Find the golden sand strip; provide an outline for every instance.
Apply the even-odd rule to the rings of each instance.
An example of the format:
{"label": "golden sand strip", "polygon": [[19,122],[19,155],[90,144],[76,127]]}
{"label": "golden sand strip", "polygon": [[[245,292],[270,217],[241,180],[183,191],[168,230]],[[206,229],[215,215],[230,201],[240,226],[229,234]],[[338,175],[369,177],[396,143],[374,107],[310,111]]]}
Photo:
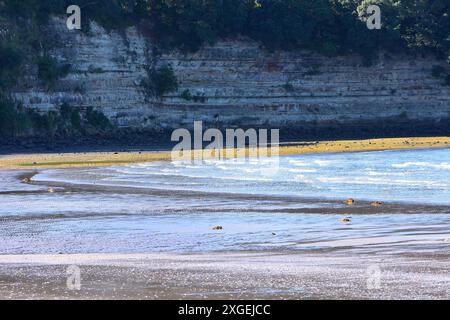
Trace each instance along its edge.
{"label": "golden sand strip", "polygon": [[[88,167],[106,166],[159,161],[166,161],[171,160],[171,151],[159,152],[154,152],[98,152],[76,153],[32,154],[23,154],[0,156],[0,169],[28,169],[51,168]],[[280,155],[323,153],[355,152],[410,149],[427,148],[441,148],[450,147],[450,137],[420,137],[416,138],[393,138],[361,140],[323,141],[321,142],[298,142],[284,143],[279,150]],[[254,155],[272,153],[265,148],[258,149],[247,149],[242,154],[241,150],[226,151],[227,157],[239,156],[239,154]],[[210,152],[204,151],[194,151],[194,156],[212,157]]]}

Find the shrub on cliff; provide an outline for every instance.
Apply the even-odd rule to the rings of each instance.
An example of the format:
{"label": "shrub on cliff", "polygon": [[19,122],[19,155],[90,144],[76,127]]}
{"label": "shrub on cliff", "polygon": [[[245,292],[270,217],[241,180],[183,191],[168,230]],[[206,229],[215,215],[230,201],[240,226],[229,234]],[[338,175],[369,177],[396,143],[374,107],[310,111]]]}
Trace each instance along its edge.
{"label": "shrub on cliff", "polygon": [[20,49],[15,46],[11,44],[0,44],[0,90],[8,87],[16,83],[20,68],[22,64],[23,60],[23,55]]}
{"label": "shrub on cliff", "polygon": [[433,65],[431,73],[434,78],[441,79],[445,85],[450,86],[450,73],[447,69],[442,66],[438,65],[434,66]]}
{"label": "shrub on cliff", "polygon": [[67,136],[76,135],[82,133],[83,129],[82,118],[79,111],[75,108],[66,103],[65,103],[59,108],[60,120],[60,130],[63,134]]}
{"label": "shrub on cliff", "polygon": [[159,68],[152,68],[147,71],[148,77],[141,82],[142,87],[143,87],[148,95],[151,96],[161,97],[168,93],[178,90],[178,82],[175,74],[171,66],[164,66]]}
{"label": "shrub on cliff", "polygon": [[38,68],[38,75],[39,79],[43,81],[47,88],[52,88],[58,79],[65,76],[69,73],[71,67],[69,64],[59,65],[55,58],[46,55],[39,58],[37,62]]}
{"label": "shrub on cliff", "polygon": [[32,129],[32,125],[31,120],[28,114],[24,109],[22,105],[17,103],[11,99],[7,97],[0,95],[0,138],[9,138],[23,135],[30,134]]}
{"label": "shrub on cliff", "polygon": [[181,93],[180,98],[181,98],[187,101],[191,101],[193,98],[193,97],[189,89],[186,89]]}
{"label": "shrub on cliff", "polygon": [[445,85],[450,86],[450,74],[447,74],[445,78],[444,77]]}
{"label": "shrub on cliff", "polygon": [[41,113],[25,108],[8,97],[0,96],[0,140],[5,140],[17,138],[35,136],[44,138],[50,141],[56,137],[69,138],[69,137],[94,135],[115,129],[107,117],[101,112],[89,107],[83,117],[77,109],[76,109],[67,104],[63,104],[58,110]]}
{"label": "shrub on cliff", "polygon": [[15,131],[14,124],[15,126],[16,111],[14,106],[10,100],[3,98],[0,97],[0,136],[4,137],[7,136],[12,136]]}
{"label": "shrub on cliff", "polygon": [[445,68],[439,65],[436,65],[432,67],[432,76],[436,78],[438,78],[442,76],[442,75],[446,73],[446,72]]}
{"label": "shrub on cliff", "polygon": [[86,118],[87,124],[89,124],[93,129],[98,130],[106,130],[113,127],[109,119],[100,111],[96,110],[92,107],[88,107],[86,113]]}

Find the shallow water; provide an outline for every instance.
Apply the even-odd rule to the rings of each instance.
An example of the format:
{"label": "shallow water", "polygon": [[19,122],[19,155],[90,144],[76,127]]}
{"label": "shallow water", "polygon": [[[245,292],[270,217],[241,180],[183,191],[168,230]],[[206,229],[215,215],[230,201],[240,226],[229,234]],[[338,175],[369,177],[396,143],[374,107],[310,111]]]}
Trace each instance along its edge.
{"label": "shallow water", "polygon": [[449,205],[450,193],[450,149],[391,151],[331,154],[304,155],[280,157],[279,161],[267,159],[253,160],[232,159],[223,161],[206,161],[195,163],[171,162],[127,165],[129,166],[84,170],[70,174],[59,171],[49,171],[38,176],[38,180],[62,181],[83,183],[152,188],[168,190],[195,190],[199,191],[271,195],[285,195],[320,198],[345,199],[350,196],[360,199]]}
{"label": "shallow water", "polygon": [[[99,168],[45,170],[33,178],[33,185],[22,184],[15,178],[16,174],[2,172],[0,187],[0,254],[26,253],[135,252],[184,252],[273,250],[287,252],[330,252],[338,254],[359,253],[393,254],[446,253],[450,247],[450,206],[450,149],[434,150],[396,151],[364,153],[330,154],[281,157],[278,164],[267,160],[248,162],[234,160],[205,162],[200,164],[174,163],[157,163]],[[376,200],[388,202],[379,209],[359,200]],[[358,200],[355,206],[349,207],[342,200],[350,196]],[[352,215],[351,223],[342,223],[340,218]],[[212,231],[214,225],[223,225],[223,231]],[[55,188],[56,193],[47,193],[47,186]]]}

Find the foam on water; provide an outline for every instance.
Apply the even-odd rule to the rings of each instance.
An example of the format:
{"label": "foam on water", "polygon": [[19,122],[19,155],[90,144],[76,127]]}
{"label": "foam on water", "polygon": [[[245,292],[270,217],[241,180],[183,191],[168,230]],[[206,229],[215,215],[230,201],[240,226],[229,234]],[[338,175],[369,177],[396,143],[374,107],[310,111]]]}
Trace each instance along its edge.
{"label": "foam on water", "polygon": [[[42,180],[65,180],[72,183],[90,183],[91,177],[95,177],[97,184],[124,186],[133,187],[133,186],[174,190],[188,190],[221,193],[234,193],[272,195],[282,195],[338,199],[350,197],[367,200],[372,200],[437,204],[448,204],[450,196],[450,149],[393,151],[287,156],[280,158],[279,162],[268,159],[253,160],[233,159],[216,161],[209,160],[198,163],[168,162],[130,165],[96,170],[85,175],[70,176],[65,173],[61,175],[56,171],[50,171],[36,177]],[[99,174],[104,178],[98,179]]]}

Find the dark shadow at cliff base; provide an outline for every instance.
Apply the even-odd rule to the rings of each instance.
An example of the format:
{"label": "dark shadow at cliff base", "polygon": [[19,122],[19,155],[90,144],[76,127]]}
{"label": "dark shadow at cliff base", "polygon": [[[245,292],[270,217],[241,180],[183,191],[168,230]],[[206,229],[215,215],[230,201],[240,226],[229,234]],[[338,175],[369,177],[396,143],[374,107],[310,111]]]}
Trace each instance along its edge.
{"label": "dark shadow at cliff base", "polygon": [[[88,136],[62,137],[26,137],[11,139],[0,138],[0,154],[23,153],[71,152],[104,151],[120,152],[129,151],[155,151],[170,150],[177,142],[171,142],[172,130],[159,130],[120,128],[105,133]],[[392,119],[383,119],[375,123],[371,121],[362,121],[349,124],[329,123],[299,123],[286,126],[280,128],[280,139],[281,143],[305,141],[303,142],[334,140],[355,140],[377,138],[412,137],[441,136],[450,136],[450,117],[436,122]],[[225,132],[226,126],[222,125],[204,123],[204,130],[215,127]],[[278,129],[277,127],[263,126],[239,126],[243,129],[253,128]]]}
{"label": "dark shadow at cliff base", "polygon": [[432,122],[428,121],[388,119],[381,119],[377,122],[369,121],[361,121],[350,124],[344,124],[334,123],[315,125],[307,124],[289,127],[282,129],[280,135],[280,139],[282,142],[304,140],[309,141],[315,140],[319,141],[332,140],[354,140],[378,138],[413,137],[419,137],[446,136],[450,135],[450,118]]}

